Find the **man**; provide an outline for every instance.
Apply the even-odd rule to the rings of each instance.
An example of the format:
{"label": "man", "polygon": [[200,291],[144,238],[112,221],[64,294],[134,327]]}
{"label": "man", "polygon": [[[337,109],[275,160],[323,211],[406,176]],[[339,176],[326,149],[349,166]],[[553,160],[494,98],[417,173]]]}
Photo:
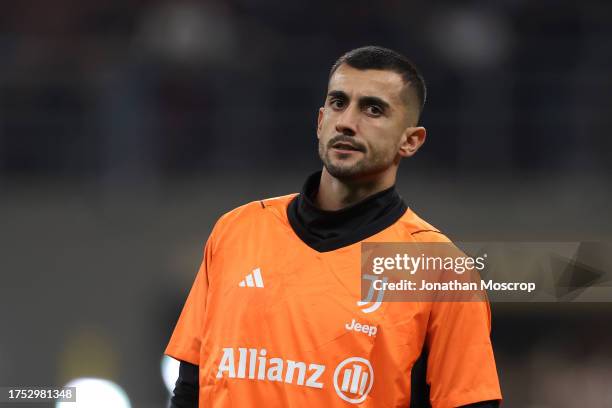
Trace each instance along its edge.
{"label": "man", "polygon": [[[377,308],[363,308],[360,298],[360,247],[362,242],[448,242],[447,238],[408,209],[394,187],[400,160],[414,155],[425,141],[426,129],[417,125],[425,98],[425,83],[413,65],[404,56],[382,47],[363,47],[344,54],[332,67],[324,106],[319,109],[317,132],[322,171],[309,176],[301,193],[249,203],[220,217],[206,245],[204,259],[165,353],[181,361],[180,374],[172,400],[172,407],[195,407],[199,396],[199,407],[407,407],[411,406],[456,407],[497,407],[501,396],[490,340],[490,314],[487,302],[388,302]],[[422,361],[426,372],[419,383],[416,361]]]}

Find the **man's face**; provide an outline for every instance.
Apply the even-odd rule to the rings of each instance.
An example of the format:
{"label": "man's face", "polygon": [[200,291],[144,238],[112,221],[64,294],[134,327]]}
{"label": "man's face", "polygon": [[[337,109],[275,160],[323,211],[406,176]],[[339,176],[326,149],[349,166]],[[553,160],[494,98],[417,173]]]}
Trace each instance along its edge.
{"label": "man's face", "polygon": [[411,121],[416,120],[414,113],[410,112],[406,101],[407,95],[406,87],[401,76],[395,72],[379,70],[358,70],[343,63],[330,78],[325,104],[319,111],[317,134],[319,141],[319,155],[327,171],[336,178],[346,180],[354,180],[374,176],[381,173],[396,171],[400,158],[413,154],[418,148],[408,154],[406,150],[406,139],[411,133],[411,127]]}

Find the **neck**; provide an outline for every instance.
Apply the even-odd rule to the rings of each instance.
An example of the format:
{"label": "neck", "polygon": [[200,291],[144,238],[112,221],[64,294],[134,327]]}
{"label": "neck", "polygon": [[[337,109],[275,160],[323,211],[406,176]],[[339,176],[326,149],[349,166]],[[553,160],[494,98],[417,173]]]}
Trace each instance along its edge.
{"label": "neck", "polygon": [[357,203],[370,196],[393,186],[395,182],[395,174],[385,177],[374,177],[370,179],[355,181],[347,181],[336,178],[329,173],[326,168],[323,168],[318,192],[315,199],[316,204],[320,209],[330,211],[335,211]]}

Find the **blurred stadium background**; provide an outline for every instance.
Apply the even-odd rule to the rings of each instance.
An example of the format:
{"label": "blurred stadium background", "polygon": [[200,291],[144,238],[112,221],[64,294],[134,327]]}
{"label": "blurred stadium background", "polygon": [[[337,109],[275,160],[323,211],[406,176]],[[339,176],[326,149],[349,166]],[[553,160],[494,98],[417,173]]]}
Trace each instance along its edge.
{"label": "blurred stadium background", "polygon": [[[223,212],[250,200],[298,191],[307,174],[319,168],[315,132],[316,112],[323,100],[329,66],[345,50],[370,43],[397,49],[416,61],[430,86],[423,122],[430,135],[421,153],[401,166],[399,190],[411,208],[456,240],[612,241],[612,176],[612,3],[600,1],[451,1],[303,2],[234,0],[224,1],[171,1],[115,0],[102,2],[21,0],[0,5],[0,365],[0,385],[61,385],[81,376],[109,379],[124,389],[134,408],[164,407],[168,397],[160,371],[160,358],[200,261],[202,248],[213,223]],[[507,407],[612,407],[611,303],[587,304],[494,304],[492,336]]]}

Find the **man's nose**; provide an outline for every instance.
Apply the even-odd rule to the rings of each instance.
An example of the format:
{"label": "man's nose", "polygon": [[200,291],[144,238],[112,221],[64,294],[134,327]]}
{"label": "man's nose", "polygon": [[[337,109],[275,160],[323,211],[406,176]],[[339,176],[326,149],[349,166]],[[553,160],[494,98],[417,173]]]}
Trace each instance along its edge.
{"label": "man's nose", "polygon": [[336,124],[336,131],[344,135],[353,136],[357,133],[357,124],[359,119],[358,114],[359,114],[358,110],[350,106],[342,112],[338,118]]}

